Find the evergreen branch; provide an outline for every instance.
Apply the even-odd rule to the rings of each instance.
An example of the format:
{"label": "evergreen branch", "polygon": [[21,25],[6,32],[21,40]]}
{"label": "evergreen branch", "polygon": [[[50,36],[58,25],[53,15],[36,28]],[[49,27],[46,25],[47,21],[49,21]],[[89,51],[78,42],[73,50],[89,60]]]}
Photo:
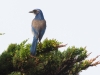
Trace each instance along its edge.
{"label": "evergreen branch", "polygon": [[67,44],[63,44],[65,45],[58,45],[57,48],[65,47]]}
{"label": "evergreen branch", "polygon": [[91,55],[89,54],[93,53],[91,52],[87,54],[87,57]]}
{"label": "evergreen branch", "polygon": [[0,35],[4,35],[6,33],[0,33]]}

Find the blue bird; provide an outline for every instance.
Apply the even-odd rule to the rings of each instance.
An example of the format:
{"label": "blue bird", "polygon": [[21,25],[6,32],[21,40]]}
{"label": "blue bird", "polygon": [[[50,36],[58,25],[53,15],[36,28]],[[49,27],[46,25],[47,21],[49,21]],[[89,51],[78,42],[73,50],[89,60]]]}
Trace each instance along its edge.
{"label": "blue bird", "polygon": [[38,39],[40,43],[41,41],[41,40],[45,32],[46,28],[46,19],[45,21],[44,16],[41,10],[39,9],[35,9],[29,12],[30,13],[34,13],[35,14],[35,18],[32,20],[31,29],[32,27],[32,32],[34,35],[32,44],[30,50],[32,56],[35,56],[36,54],[36,50]]}

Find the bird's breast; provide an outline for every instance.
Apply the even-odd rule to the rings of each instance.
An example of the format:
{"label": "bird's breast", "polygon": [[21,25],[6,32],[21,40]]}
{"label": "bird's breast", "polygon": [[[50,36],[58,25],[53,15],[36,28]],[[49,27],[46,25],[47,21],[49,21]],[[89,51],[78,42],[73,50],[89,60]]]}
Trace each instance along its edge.
{"label": "bird's breast", "polygon": [[35,29],[39,30],[42,29],[46,27],[46,21],[44,20],[34,20],[32,21],[32,25]]}

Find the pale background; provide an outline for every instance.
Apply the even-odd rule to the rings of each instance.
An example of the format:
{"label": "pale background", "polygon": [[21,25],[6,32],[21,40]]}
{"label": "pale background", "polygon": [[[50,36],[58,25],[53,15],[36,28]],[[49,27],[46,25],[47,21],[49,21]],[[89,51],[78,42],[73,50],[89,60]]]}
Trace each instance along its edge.
{"label": "pale background", "polygon": [[[43,11],[45,19],[46,19],[47,23],[47,28],[42,40],[42,41],[46,38],[52,39],[53,38],[57,39],[59,41],[65,43],[63,44],[68,43],[68,46],[64,48],[61,49],[61,51],[65,49],[69,46],[83,47],[87,46],[87,50],[90,52],[92,52],[91,56],[89,58],[95,57],[95,56],[100,54],[100,32],[100,26],[99,28],[100,22],[100,0],[0,0],[0,32],[3,32],[7,34],[0,36],[0,54],[5,50],[6,50],[9,44],[12,43],[19,43],[28,38],[29,38],[28,44],[29,43],[33,42],[32,41],[31,26],[31,22],[34,17],[34,15],[27,12],[36,8],[40,8]],[[98,67],[93,67],[89,68],[81,73],[79,74],[82,75],[99,75],[100,73],[100,65],[96,66]],[[100,58],[97,59],[100,60]]]}

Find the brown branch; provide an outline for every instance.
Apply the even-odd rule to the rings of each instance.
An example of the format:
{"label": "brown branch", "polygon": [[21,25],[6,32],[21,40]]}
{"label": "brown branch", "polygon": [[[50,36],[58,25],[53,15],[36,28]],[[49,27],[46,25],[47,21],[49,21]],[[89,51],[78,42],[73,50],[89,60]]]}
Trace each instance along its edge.
{"label": "brown branch", "polygon": [[94,58],[89,60],[90,64],[91,63],[97,59],[100,55],[99,55]]}
{"label": "brown branch", "polygon": [[58,45],[57,48],[65,47],[67,44],[63,44],[65,45]]}
{"label": "brown branch", "polygon": [[91,52],[87,54],[87,58],[91,53],[93,52]]}
{"label": "brown branch", "polygon": [[99,64],[100,64],[100,61],[98,61],[92,64],[91,65],[91,66],[95,66]]}

